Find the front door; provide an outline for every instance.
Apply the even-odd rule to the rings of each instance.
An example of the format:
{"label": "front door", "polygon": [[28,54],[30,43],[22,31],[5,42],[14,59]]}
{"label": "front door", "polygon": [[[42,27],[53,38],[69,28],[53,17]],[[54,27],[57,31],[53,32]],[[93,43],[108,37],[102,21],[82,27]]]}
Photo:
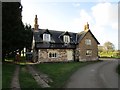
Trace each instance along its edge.
{"label": "front door", "polygon": [[69,50],[67,50],[67,60],[73,60],[73,51]]}

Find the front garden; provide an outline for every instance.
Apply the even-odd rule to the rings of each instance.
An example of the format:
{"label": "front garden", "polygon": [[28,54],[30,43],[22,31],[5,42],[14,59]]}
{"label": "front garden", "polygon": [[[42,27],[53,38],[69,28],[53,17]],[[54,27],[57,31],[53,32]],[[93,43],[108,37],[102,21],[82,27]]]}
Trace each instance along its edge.
{"label": "front garden", "polygon": [[[50,82],[49,85],[53,88],[57,88],[64,87],[65,84],[69,78],[77,69],[81,68],[86,65],[88,65],[96,62],[70,62],[68,63],[43,63],[34,65],[35,69],[48,75],[53,81],[54,82]],[[22,88],[40,88],[40,87],[32,76],[28,71],[25,64],[20,64],[19,79],[21,89]],[[3,80],[2,80],[3,82],[2,87],[5,88],[10,88],[11,81],[13,77],[14,72],[16,64],[10,63],[4,63],[3,66],[3,70],[2,74],[3,78],[2,76]]]}

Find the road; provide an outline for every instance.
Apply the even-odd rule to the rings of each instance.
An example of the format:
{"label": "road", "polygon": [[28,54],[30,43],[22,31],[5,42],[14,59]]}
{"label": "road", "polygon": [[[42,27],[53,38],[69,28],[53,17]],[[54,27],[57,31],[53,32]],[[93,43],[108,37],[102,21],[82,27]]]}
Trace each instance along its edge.
{"label": "road", "polygon": [[105,61],[89,65],[79,69],[79,70],[72,75],[68,81],[67,85],[66,83],[66,88],[118,88],[118,74],[116,72],[116,68],[118,64],[118,60],[105,60]]}

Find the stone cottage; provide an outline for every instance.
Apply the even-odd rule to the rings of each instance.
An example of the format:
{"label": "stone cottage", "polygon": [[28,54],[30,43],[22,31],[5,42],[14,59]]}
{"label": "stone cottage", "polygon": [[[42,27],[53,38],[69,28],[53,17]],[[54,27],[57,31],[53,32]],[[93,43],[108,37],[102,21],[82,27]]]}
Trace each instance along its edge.
{"label": "stone cottage", "polygon": [[35,24],[33,30],[33,40],[32,44],[33,60],[35,62],[51,62],[68,61],[91,61],[98,60],[98,46],[99,42],[98,41],[92,33],[89,28],[89,24],[87,23],[84,27],[84,31],[83,31],[79,33],[70,32],[66,31],[67,32],[63,31],[52,30],[44,29],[39,29],[38,26],[38,19],[36,14],[35,19]]}

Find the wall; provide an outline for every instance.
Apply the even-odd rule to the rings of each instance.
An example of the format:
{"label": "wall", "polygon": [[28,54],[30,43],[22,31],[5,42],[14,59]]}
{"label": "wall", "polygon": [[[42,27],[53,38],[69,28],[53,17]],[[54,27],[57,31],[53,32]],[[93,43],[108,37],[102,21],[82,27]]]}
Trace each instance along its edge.
{"label": "wall", "polygon": [[[54,62],[65,61],[71,61],[69,60],[68,60],[67,53],[69,51],[73,52],[73,49],[39,49],[38,52],[38,61],[41,62]],[[55,58],[51,57],[53,58],[49,57],[49,53],[51,52],[56,52],[57,53],[57,57]]]}
{"label": "wall", "polygon": [[[78,58],[79,58],[79,61],[88,61],[97,60],[98,58],[98,47],[97,43],[93,37],[92,36],[90,32],[89,31],[77,46],[76,50],[79,50],[80,54]],[[88,49],[92,50],[92,55],[90,56],[86,56],[86,52]],[[85,42],[86,39],[90,39],[91,41],[91,45],[86,45]]]}

